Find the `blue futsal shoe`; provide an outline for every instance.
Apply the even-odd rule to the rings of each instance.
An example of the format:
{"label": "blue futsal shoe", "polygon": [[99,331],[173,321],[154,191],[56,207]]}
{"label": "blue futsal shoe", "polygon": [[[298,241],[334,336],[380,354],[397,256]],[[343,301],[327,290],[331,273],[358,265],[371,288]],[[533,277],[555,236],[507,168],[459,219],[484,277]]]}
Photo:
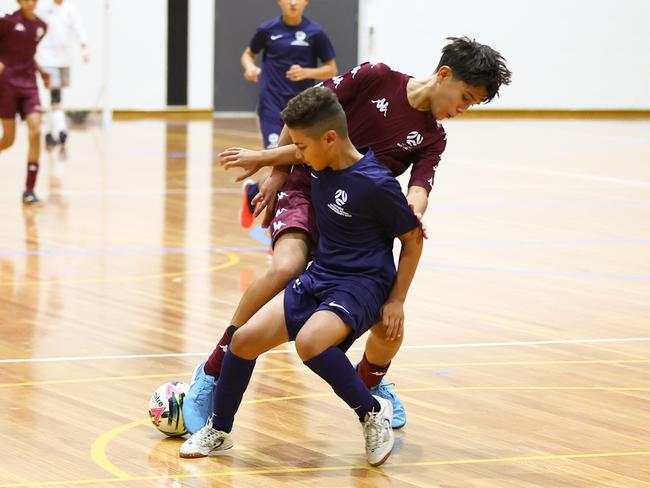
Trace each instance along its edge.
{"label": "blue futsal shoe", "polygon": [[401,429],[406,423],[406,418],[404,405],[394,391],[391,383],[386,383],[383,378],[379,384],[369,389],[371,394],[381,397],[390,401],[393,407],[392,428],[395,429]]}
{"label": "blue futsal shoe", "polygon": [[190,389],[185,397],[182,409],[184,424],[188,431],[193,434],[205,426],[208,418],[213,414],[213,396],[216,386],[218,380],[204,372],[204,366],[206,362],[204,361],[196,367],[193,373]]}

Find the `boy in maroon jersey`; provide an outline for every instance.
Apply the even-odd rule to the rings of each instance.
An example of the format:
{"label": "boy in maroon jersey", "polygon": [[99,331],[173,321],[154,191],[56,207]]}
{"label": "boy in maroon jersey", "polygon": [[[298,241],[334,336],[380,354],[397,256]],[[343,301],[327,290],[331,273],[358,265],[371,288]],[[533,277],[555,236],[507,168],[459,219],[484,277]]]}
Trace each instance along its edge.
{"label": "boy in maroon jersey", "polygon": [[[490,101],[496,96],[501,85],[510,83],[511,74],[502,56],[490,47],[464,37],[449,38],[452,42],[445,46],[435,73],[425,79],[418,80],[393,70],[386,65],[365,63],[344,74],[328,80],[323,84],[335,92],[346,114],[351,140],[356,147],[370,147],[382,163],[389,167],[396,177],[412,165],[407,198],[415,213],[421,215],[426,209],[436,169],[446,145],[446,136],[439,120],[460,115],[472,105]],[[293,279],[305,270],[318,237],[310,194],[310,172],[304,165],[296,165],[289,175],[276,168],[262,186],[257,202],[256,214],[275,199],[277,205],[269,206],[265,223],[270,223],[274,247],[272,266],[249,287],[242,297],[231,323],[208,360],[197,368],[184,407],[184,418],[190,432],[196,423],[199,429],[205,424],[204,403],[210,403],[213,386],[219,375],[222,360],[233,333]],[[393,428],[402,428],[406,421],[403,405],[390,386],[381,380],[402,342],[403,322],[393,334],[386,334],[387,327],[373,327],[366,343],[365,353],[358,367],[358,372],[372,393],[392,401],[394,410]],[[241,179],[248,177],[263,165],[282,166],[291,165],[300,157],[285,128],[281,134],[278,148],[259,152],[238,148],[229,148],[220,155],[224,168],[240,167],[246,170]]]}
{"label": "boy in maroon jersey", "polygon": [[[15,137],[15,114],[20,114],[21,118],[27,122],[29,133],[29,142],[26,187],[22,197],[23,203],[27,205],[36,205],[41,203],[33,191],[39,167],[40,147],[41,108],[36,79],[37,66],[34,60],[37,45],[46,33],[46,24],[35,15],[37,0],[17,0],[20,7],[16,12],[0,17],[0,114],[3,130],[0,142],[0,152],[13,145]],[[47,75],[41,73],[47,86]]]}

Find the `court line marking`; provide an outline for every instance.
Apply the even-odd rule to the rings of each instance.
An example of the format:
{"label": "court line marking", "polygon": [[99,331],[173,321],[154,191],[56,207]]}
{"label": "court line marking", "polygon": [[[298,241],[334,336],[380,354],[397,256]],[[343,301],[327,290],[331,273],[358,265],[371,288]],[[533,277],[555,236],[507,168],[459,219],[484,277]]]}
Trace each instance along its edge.
{"label": "court line marking", "polygon": [[420,265],[428,268],[441,270],[464,271],[523,275],[549,277],[577,278],[584,279],[618,280],[627,281],[645,281],[650,280],[650,274],[645,275],[641,274],[627,274],[598,272],[568,271],[537,270],[520,268],[504,268],[475,265],[449,264],[441,263],[425,262]]}
{"label": "court line marking", "polygon": [[[650,363],[650,359],[617,359],[612,360],[575,360],[499,361],[457,362],[447,362],[408,364],[397,364],[392,366],[391,370],[431,368],[448,367],[446,368],[460,367],[511,366],[532,366],[557,365],[561,366],[574,365],[614,365],[645,364]],[[157,378],[162,379],[190,377],[190,372],[183,372],[139,375],[108,376],[85,378],[75,378],[55,380],[46,380],[12,383],[0,383],[0,388],[11,388],[65,384],[88,383],[118,381],[140,380]],[[254,370],[258,373],[310,372],[309,368],[296,366],[281,368],[261,368]]]}
{"label": "court line marking", "polygon": [[613,457],[627,457],[650,456],[650,451],[627,451],[625,452],[609,452],[593,453],[523,456],[505,457],[501,458],[459,459],[432,461],[423,461],[407,463],[390,463],[379,468],[373,468],[366,464],[360,465],[346,465],[306,468],[294,468],[290,467],[231,471],[223,472],[211,472],[171,475],[130,476],[123,478],[100,478],[94,479],[7,483],[0,484],[0,488],[30,488],[46,486],[76,485],[140,481],[173,480],[200,478],[235,477],[244,476],[301,473],[310,473],[344,471],[359,469],[385,474],[389,468],[397,468],[483,464],[498,463],[518,463],[536,461],[555,461],[604,458]]}
{"label": "court line marking", "polygon": [[233,266],[240,262],[240,257],[236,254],[229,252],[219,252],[227,257],[227,261],[216,266],[200,269],[183,271],[179,272],[162,273],[146,275],[126,276],[111,278],[96,278],[65,280],[45,280],[0,282],[0,287],[35,285],[67,285],[74,284],[128,282],[139,281],[143,280],[186,276],[203,273],[208,273]]}
{"label": "court line marking", "polygon": [[[444,387],[422,388],[408,388],[397,390],[401,392],[412,392],[435,391],[445,392],[466,391],[585,391],[625,392],[630,391],[650,391],[650,387],[563,387],[549,386],[533,387],[529,386],[515,387],[484,387]],[[114,465],[107,457],[105,450],[108,443],[122,433],[134,428],[148,423],[148,419],[144,418],[115,428],[103,434],[91,444],[91,457],[95,463],[107,471],[118,476],[122,480],[131,480],[131,476]],[[304,399],[328,397],[334,397],[335,393],[331,392],[287,396],[243,401],[242,404],[255,404]],[[496,462],[495,459],[487,460],[434,461],[414,463],[393,464],[389,465],[395,467],[402,466],[416,466],[446,464],[467,464],[483,462]],[[516,460],[521,458],[497,458],[505,460]],[[263,470],[255,470],[263,472],[255,474],[270,474]],[[578,454],[575,456],[594,456],[587,454]],[[304,468],[311,471],[318,468]],[[226,476],[226,473],[219,473],[219,476]],[[546,456],[541,456],[542,459],[550,459]],[[525,461],[532,460],[528,456]],[[297,469],[295,468],[280,468],[284,469]]]}
{"label": "court line marking", "polygon": [[632,180],[628,179],[594,175],[551,170],[539,168],[529,168],[483,161],[461,160],[454,160],[454,164],[459,164],[469,166],[478,166],[484,168],[491,168],[514,172],[550,176],[554,176],[611,183],[632,187],[642,187],[640,188],[650,187],[650,181],[638,180]]}
{"label": "court line marking", "polygon": [[[446,349],[492,347],[520,347],[544,345],[592,344],[601,343],[614,343],[645,342],[650,341],[650,337],[629,337],[625,338],[574,339],[558,340],[523,341],[503,342],[469,343],[445,344],[402,345],[400,350],[433,349]],[[175,353],[147,354],[117,355],[75,356],[40,358],[25,358],[1,359],[0,364],[79,361],[115,360],[126,359],[148,359],[153,358],[209,356],[212,351],[207,352]],[[263,354],[297,354],[295,349],[270,350]],[[363,351],[362,346],[348,349],[352,351]]]}

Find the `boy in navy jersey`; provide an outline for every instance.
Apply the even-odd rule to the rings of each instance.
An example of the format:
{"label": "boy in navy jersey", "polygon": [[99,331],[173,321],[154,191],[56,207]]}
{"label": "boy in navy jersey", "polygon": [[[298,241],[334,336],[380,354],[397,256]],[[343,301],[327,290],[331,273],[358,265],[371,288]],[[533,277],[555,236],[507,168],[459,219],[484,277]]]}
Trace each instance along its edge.
{"label": "boy in navy jersey", "polygon": [[[241,63],[244,70],[244,78],[250,81],[259,82],[259,101],[257,109],[264,148],[269,149],[277,146],[283,125],[280,114],[290,99],[305,89],[313,85],[315,79],[324,80],[337,74],[334,49],[326,33],[320,25],[303,16],[308,0],[278,0],[282,15],[261,24],[257,29],[250,43],[241,56]],[[251,201],[258,190],[258,185],[252,179],[244,183],[244,199],[240,216],[240,224],[248,229],[252,224],[254,219]],[[254,63],[259,52],[263,52],[261,69]],[[323,65],[318,65],[319,59]]]}
{"label": "boy in navy jersey", "polygon": [[[16,114],[20,114],[21,118],[27,122],[29,141],[26,186],[22,196],[23,203],[27,205],[37,205],[41,202],[33,192],[39,168],[41,112],[40,100],[36,80],[37,65],[34,59],[36,48],[46,32],[46,24],[35,15],[37,0],[18,0],[19,11],[0,17],[0,116],[3,130],[0,142],[0,152],[12,146],[15,138]],[[48,77],[41,73],[47,86]]]}
{"label": "boy in navy jersey", "polygon": [[[422,231],[397,182],[387,167],[379,162],[370,149],[363,156],[353,145],[348,136],[345,114],[334,93],[324,87],[313,87],[293,98],[281,115],[302,158],[311,168],[311,191],[320,237],[315,257],[310,267],[256,314],[235,334],[224,360],[220,378],[215,391],[213,414],[204,426],[181,446],[180,457],[201,457],[220,454],[233,446],[230,433],[235,415],[252,374],[256,358],[265,351],[290,340],[295,340],[297,352],[305,365],[330,384],[336,394],[356,412],[363,424],[367,458],[372,467],[382,464],[391,453],[394,440],[391,426],[392,406],[389,400],[371,395],[345,354],[350,345],[380,319],[390,332],[403,324],[403,304],[422,252]],[[394,263],[392,249],[396,236],[403,243],[397,271]]]}
{"label": "boy in navy jersey", "polygon": [[[325,81],[324,85],[336,94],[346,114],[350,139],[356,147],[370,147],[378,158],[396,176],[411,168],[406,198],[418,215],[425,213],[437,166],[446,145],[446,134],[439,120],[460,115],[472,105],[493,100],[502,84],[509,84],[511,75],[502,56],[492,48],[467,38],[450,38],[451,42],[445,46],[435,73],[424,79],[415,79],[380,63],[375,64],[365,63],[344,74]],[[223,356],[234,331],[305,269],[318,239],[310,193],[310,173],[303,166],[295,166],[289,177],[274,170],[263,186],[260,196],[265,199],[258,211],[271,199],[277,199],[277,210],[270,213],[274,250],[273,261],[264,275],[254,281],[244,293],[228,327],[207,361],[196,368],[183,411],[186,424],[191,432],[204,424],[211,407],[212,392],[219,377]],[[393,428],[402,428],[406,423],[405,409],[392,387],[382,379],[401,344],[403,337],[402,330],[388,336],[382,327],[373,327],[367,339],[365,353],[358,367],[359,374],[372,393],[391,400],[394,409]],[[220,155],[222,164],[226,167],[243,167],[246,171],[242,178],[250,176],[262,165],[290,165],[296,161],[296,149],[284,129],[278,148],[259,152],[240,148],[229,148]]]}

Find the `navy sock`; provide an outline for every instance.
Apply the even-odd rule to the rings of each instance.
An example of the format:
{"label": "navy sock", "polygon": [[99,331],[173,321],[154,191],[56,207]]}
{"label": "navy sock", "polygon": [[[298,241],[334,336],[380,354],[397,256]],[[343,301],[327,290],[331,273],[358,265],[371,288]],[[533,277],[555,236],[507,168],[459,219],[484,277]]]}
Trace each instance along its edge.
{"label": "navy sock", "polygon": [[239,357],[234,354],[228,348],[223,361],[222,368],[214,395],[213,422],[213,428],[230,433],[232,429],[235,415],[241,403],[243,395],[249,383],[253,370],[255,366],[256,360],[247,360]]}
{"label": "navy sock", "polygon": [[363,420],[369,411],[379,411],[381,407],[378,402],[370,393],[368,389],[358,375],[344,352],[335,347],[331,347],[303,363],[329,384],[337,395],[342,399],[356,412],[360,419]]}

